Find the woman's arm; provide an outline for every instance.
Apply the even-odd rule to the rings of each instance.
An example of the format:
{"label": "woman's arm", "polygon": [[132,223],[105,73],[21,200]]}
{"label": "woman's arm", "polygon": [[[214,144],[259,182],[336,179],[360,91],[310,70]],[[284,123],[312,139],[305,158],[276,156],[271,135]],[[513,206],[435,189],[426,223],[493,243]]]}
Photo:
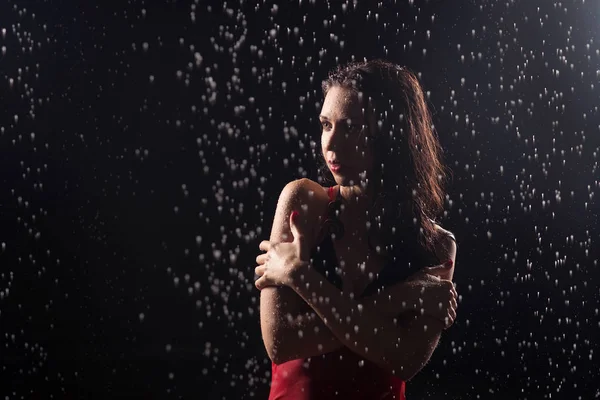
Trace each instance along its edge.
{"label": "woman's arm", "polygon": [[[323,322],[316,312],[293,290],[285,286],[272,286],[261,289],[260,298],[260,316],[262,339],[269,357],[276,365],[294,359],[302,359],[328,353],[344,346]],[[289,216],[293,210],[301,211],[298,225],[312,249],[316,234],[312,227],[319,226],[318,216],[324,211],[319,209],[316,191],[322,190],[317,184],[307,179],[299,179],[286,185],[280,194],[270,237],[271,247],[279,242],[289,242],[293,238],[289,225]],[[401,282],[363,300],[363,307],[373,313],[377,313],[390,318],[397,316],[405,311],[415,309],[420,287],[414,282]]]}
{"label": "woman's arm", "polygon": [[[272,343],[278,343],[276,356],[270,357],[276,365],[294,359],[302,359],[328,353],[344,346],[324,323],[320,317],[298,294],[288,287],[280,287],[280,289],[289,289],[285,292],[287,302],[279,308],[281,313],[286,312],[286,317],[280,317],[279,323],[271,328],[273,333]],[[402,316],[402,321],[408,320],[409,314],[404,314],[411,310],[415,316],[418,311],[418,296],[422,287],[417,280],[398,283],[376,294],[366,297],[361,300],[364,312],[380,315],[389,319]],[[275,287],[270,287],[262,290],[270,289]]]}
{"label": "woman's arm", "polygon": [[[325,324],[316,312],[296,293],[288,287],[274,286],[262,289],[260,297],[260,317],[263,342],[270,358],[276,365],[290,360],[306,358],[328,353],[344,346]],[[319,222],[315,216],[321,215],[323,210],[319,209],[314,192],[322,189],[315,183],[307,179],[301,179],[289,183],[282,191],[278,203],[270,238],[271,245],[280,242],[291,242],[292,235],[289,225],[289,216],[293,210],[301,211],[298,225],[312,247],[316,235],[311,227],[318,226]],[[421,286],[418,281],[399,283],[361,300],[364,310],[369,313],[377,314],[390,319],[400,315],[408,317],[418,315]]]}
{"label": "woman's arm", "polygon": [[[260,298],[260,317],[262,338],[269,357],[274,363],[279,364],[289,360],[314,356],[332,351],[342,346],[313,310],[289,287],[281,286],[272,286],[261,289]],[[289,224],[290,214],[295,210],[301,212],[297,224],[312,248],[315,238],[313,227],[318,225],[317,217],[323,211],[318,209],[315,190],[322,190],[317,184],[307,179],[299,179],[287,184],[280,194],[269,240],[272,246],[281,242],[289,242],[293,239]]]}
{"label": "woman's arm", "polygon": [[[439,340],[441,333],[444,328],[444,323],[430,316],[416,314],[406,327],[400,326],[389,318],[373,313],[368,312],[356,301],[345,296],[305,262],[305,267],[298,270],[293,279],[293,288],[313,309],[342,344],[363,357],[375,363],[404,380],[409,380],[424,367],[430,358]],[[443,246],[448,252],[442,257],[454,261],[456,256],[456,244],[450,238]]]}

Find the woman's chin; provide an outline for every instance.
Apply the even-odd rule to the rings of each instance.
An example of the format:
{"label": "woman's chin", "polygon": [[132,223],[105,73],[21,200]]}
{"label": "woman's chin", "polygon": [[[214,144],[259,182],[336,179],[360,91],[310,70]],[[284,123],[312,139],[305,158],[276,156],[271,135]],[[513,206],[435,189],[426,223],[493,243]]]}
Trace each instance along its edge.
{"label": "woman's chin", "polygon": [[346,176],[347,175],[335,175],[334,173],[334,179],[337,184],[341,186],[353,186],[358,184],[356,183],[360,181],[355,178]]}
{"label": "woman's chin", "polygon": [[343,186],[359,186],[363,180],[363,176],[354,172],[346,167],[342,171],[342,168],[336,171],[330,171],[336,183],[337,184]]}

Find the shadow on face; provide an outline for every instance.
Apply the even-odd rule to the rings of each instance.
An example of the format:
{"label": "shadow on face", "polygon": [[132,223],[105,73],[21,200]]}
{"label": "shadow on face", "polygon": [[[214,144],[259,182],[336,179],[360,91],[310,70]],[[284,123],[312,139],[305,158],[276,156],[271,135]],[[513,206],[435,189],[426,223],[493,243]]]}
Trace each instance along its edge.
{"label": "shadow on face", "polygon": [[[357,185],[364,180],[372,169],[373,158],[372,153],[365,139],[369,136],[368,126],[374,126],[368,123],[363,107],[357,93],[350,89],[339,86],[334,86],[327,92],[319,118],[321,126],[321,140],[322,152],[327,164],[337,183],[343,186]],[[330,164],[334,160],[338,162],[337,166]]]}

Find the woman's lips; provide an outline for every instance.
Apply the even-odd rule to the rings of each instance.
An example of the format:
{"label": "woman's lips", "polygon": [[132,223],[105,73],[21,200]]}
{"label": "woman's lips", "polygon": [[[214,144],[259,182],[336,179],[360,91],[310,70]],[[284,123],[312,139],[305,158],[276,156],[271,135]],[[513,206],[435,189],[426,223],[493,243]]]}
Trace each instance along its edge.
{"label": "woman's lips", "polygon": [[332,172],[337,172],[341,167],[342,169],[343,165],[339,163],[334,163],[330,162],[329,165]]}

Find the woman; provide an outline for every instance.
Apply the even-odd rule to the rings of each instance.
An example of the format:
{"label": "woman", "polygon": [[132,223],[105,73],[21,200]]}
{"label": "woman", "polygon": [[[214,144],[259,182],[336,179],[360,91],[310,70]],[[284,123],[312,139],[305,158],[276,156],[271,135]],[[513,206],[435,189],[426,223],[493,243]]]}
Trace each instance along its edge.
{"label": "woman", "polygon": [[257,257],[256,286],[261,292],[261,331],[267,352],[272,361],[271,399],[404,399],[405,385],[429,360],[443,330],[452,324],[456,316],[457,294],[452,284],[456,247],[454,236],[431,219],[442,210],[444,195],[442,184],[446,175],[441,160],[441,151],[421,88],[416,77],[406,69],[381,59],[338,67],[322,84],[325,99],[320,114],[322,156],[337,185],[326,188],[306,178],[288,183],[280,195],[269,241],[260,243],[260,249],[267,252]]}

